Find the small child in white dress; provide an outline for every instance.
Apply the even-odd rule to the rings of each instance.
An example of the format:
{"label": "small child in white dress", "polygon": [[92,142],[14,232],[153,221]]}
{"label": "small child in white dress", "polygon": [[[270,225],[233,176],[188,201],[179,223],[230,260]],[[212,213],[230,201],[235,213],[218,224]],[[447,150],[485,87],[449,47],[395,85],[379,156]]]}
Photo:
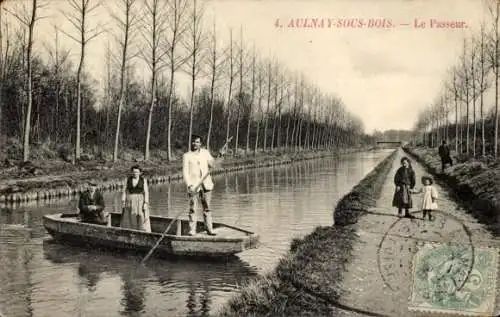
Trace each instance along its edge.
{"label": "small child in white dress", "polygon": [[433,179],[428,176],[423,176],[421,180],[423,185],[421,189],[412,193],[417,194],[423,193],[422,201],[421,206],[423,213],[422,219],[426,219],[425,218],[427,214],[430,221],[432,218],[431,212],[438,209],[437,198],[438,200],[438,193],[436,189],[433,185]]}

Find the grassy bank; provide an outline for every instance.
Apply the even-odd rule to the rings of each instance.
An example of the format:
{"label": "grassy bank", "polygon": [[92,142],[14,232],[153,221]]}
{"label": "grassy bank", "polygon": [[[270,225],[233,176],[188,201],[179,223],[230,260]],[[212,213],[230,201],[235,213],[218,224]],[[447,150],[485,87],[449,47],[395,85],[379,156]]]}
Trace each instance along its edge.
{"label": "grassy bank", "polygon": [[[380,193],[383,182],[387,176],[394,158],[395,152],[382,162],[357,185],[353,188],[352,192],[344,196],[335,209],[334,216],[340,223],[330,227],[317,227],[313,232],[302,239],[294,239],[291,244],[290,251],[279,263],[275,270],[268,274],[257,278],[247,285],[243,286],[240,293],[232,298],[228,302],[219,312],[218,316],[228,317],[233,316],[334,316],[339,307],[338,300],[341,295],[342,278],[345,264],[351,257],[352,245],[357,237],[355,230],[352,226],[343,226],[349,223],[355,223],[359,218],[361,211],[373,206]],[[353,218],[348,221],[342,221],[348,218]]]}
{"label": "grassy bank", "polygon": [[379,197],[382,186],[392,166],[393,161],[398,151],[395,151],[382,162],[344,197],[337,205],[334,212],[334,222],[336,226],[343,226],[357,223],[361,215],[369,208],[375,206],[377,198]]}
{"label": "grassy bank", "polygon": [[[181,179],[182,161],[178,159],[169,163],[159,157],[146,162],[136,161],[131,154],[129,160],[122,160],[117,163],[95,160],[85,161],[75,165],[57,159],[46,159],[33,162],[29,167],[18,165],[3,168],[0,181],[0,201],[9,203],[36,200],[43,200],[74,195],[78,194],[83,188],[87,181],[93,181],[99,184],[100,188],[104,190],[112,190],[121,188],[123,181],[132,165],[137,164],[143,168],[145,176],[154,184],[167,182]],[[243,155],[226,157],[214,172],[215,174],[256,167],[261,167],[282,164],[287,164],[297,161],[317,158],[362,150],[365,149],[337,149],[339,150],[321,151],[279,152],[253,154],[248,156]]]}
{"label": "grassy bank", "polygon": [[500,160],[486,160],[471,159],[463,161],[458,161],[454,158],[454,165],[450,167],[448,166],[442,174],[441,169],[441,162],[436,148],[418,147],[405,147],[404,150],[426,166],[431,173],[448,184],[458,196],[457,198],[469,207],[468,209],[472,211],[477,219],[489,225],[490,229],[500,233]]}

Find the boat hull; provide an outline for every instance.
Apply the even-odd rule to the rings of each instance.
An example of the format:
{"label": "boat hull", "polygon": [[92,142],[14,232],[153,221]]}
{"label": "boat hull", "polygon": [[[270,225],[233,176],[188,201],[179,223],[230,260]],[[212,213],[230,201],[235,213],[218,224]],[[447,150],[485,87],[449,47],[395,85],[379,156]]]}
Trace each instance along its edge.
{"label": "boat hull", "polygon": [[[138,253],[148,252],[162,236],[159,229],[166,228],[172,219],[160,217],[152,217],[152,227],[158,231],[149,233],[142,231],[122,228],[115,226],[108,226],[84,223],[75,218],[63,218],[59,215],[45,215],[43,221],[46,230],[57,241],[93,248],[97,247],[118,250],[126,250]],[[217,236],[197,235],[193,236],[166,234],[152,255],[162,257],[172,255],[180,256],[223,257],[230,256],[251,248],[256,247],[259,237],[253,233],[228,226],[220,225],[219,228],[231,233],[224,236]],[[116,213],[113,218],[120,217]],[[229,230],[235,230],[234,234]]]}

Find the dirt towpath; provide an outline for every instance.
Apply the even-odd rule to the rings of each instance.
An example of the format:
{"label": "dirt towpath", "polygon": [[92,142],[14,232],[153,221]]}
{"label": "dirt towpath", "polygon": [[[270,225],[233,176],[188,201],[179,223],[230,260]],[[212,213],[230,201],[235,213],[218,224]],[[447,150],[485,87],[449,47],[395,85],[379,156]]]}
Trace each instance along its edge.
{"label": "dirt towpath", "polygon": [[[376,203],[376,207],[369,213],[364,215],[355,226],[360,237],[354,244],[353,258],[346,266],[342,288],[345,293],[340,300],[340,304],[353,309],[346,309],[342,312],[343,316],[422,316],[408,310],[412,284],[412,273],[411,266],[414,253],[419,244],[430,242],[450,242],[462,243],[472,250],[472,244],[476,247],[493,246],[498,247],[498,241],[479,223],[462,209],[446,186],[440,183],[435,183],[439,196],[439,212],[434,212],[434,221],[422,220],[422,214],[419,210],[421,195],[414,195],[414,208],[410,210],[416,218],[397,218],[397,211],[392,205],[392,199],[394,191],[393,177],[396,171],[400,166],[400,160],[404,155],[403,151],[399,149],[391,171],[383,186],[381,197]],[[423,166],[412,160],[412,165],[416,173],[417,181],[417,189],[421,187],[421,177],[427,174]],[[423,316],[432,316],[428,312]]]}

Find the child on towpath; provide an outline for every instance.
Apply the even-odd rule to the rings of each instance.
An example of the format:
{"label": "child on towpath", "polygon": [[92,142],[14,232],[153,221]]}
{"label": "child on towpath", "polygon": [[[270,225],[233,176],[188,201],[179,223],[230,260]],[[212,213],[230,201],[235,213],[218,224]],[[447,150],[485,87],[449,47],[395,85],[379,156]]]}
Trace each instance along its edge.
{"label": "child on towpath", "polygon": [[438,209],[437,198],[438,200],[438,193],[436,189],[433,185],[433,179],[429,176],[423,176],[421,179],[423,187],[418,190],[413,191],[414,194],[423,194],[422,199],[421,206],[423,213],[422,219],[426,220],[425,219],[426,215],[428,215],[428,219],[432,221],[432,216],[431,212]]}

